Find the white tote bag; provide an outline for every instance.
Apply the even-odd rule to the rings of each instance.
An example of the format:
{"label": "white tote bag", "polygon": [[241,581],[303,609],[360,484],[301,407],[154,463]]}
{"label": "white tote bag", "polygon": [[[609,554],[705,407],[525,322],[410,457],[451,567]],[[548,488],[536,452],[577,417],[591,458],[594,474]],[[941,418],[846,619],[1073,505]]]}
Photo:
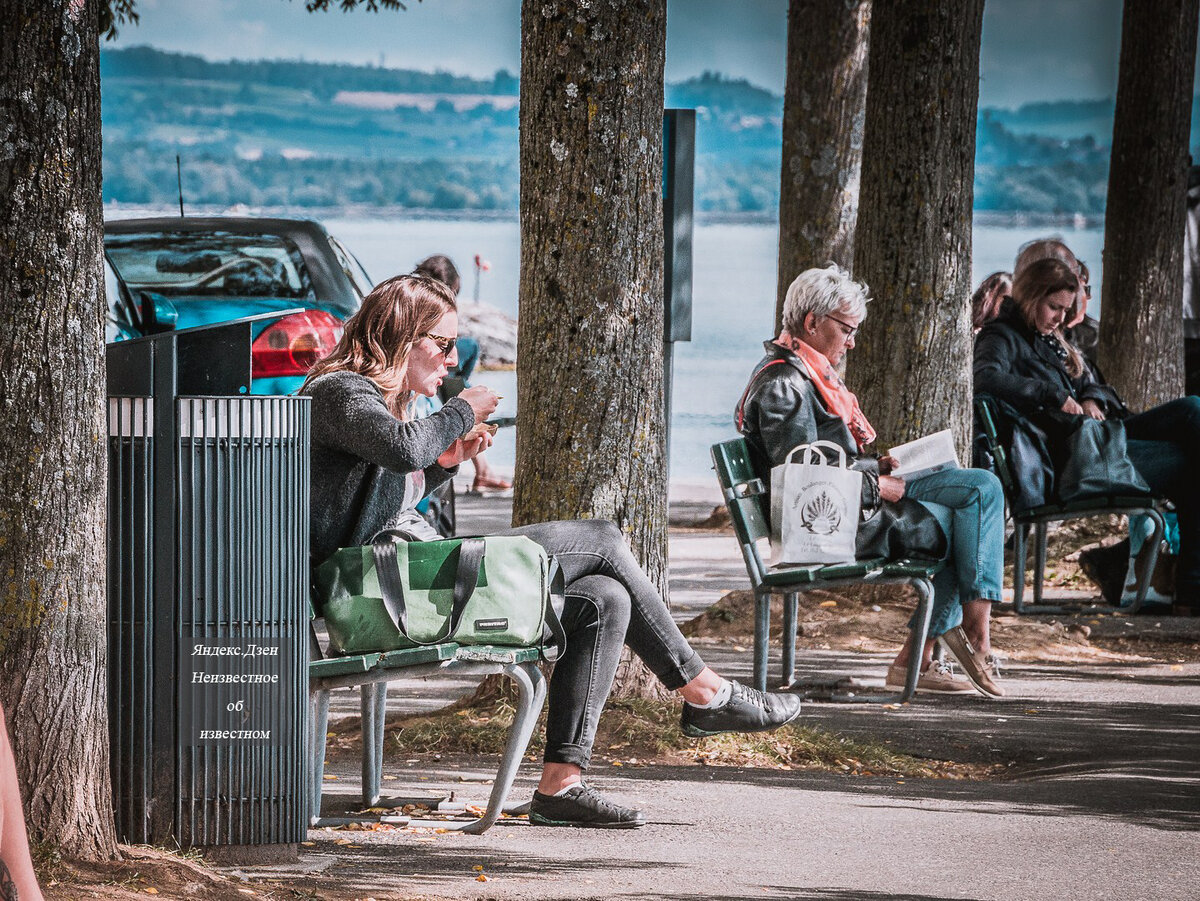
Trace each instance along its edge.
{"label": "white tote bag", "polygon": [[[844,450],[832,442],[819,441],[795,447],[781,464],[771,470],[771,524],[774,564],[827,564],[853,561],[861,509],[861,489],[862,473],[848,468]],[[836,456],[837,464],[826,463],[826,449]]]}

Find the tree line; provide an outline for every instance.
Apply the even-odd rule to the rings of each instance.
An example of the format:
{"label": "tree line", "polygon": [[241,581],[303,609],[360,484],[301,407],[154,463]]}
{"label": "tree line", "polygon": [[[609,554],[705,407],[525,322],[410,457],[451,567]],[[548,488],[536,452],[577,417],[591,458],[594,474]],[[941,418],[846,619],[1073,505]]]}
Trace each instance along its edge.
{"label": "tree line", "polygon": [[[185,197],[199,203],[310,209],[368,205],[383,208],[516,211],[518,190],[517,151],[518,109],[511,103],[518,80],[502,70],[490,80],[404,70],[296,61],[209,62],[199,57],[140,47],[101,52],[105,201],[165,205],[176,201],[174,155],[184,156]],[[977,211],[1103,214],[1109,151],[1094,135],[1065,137],[1024,131],[1032,121],[1051,131],[1113,113],[1111,101],[1032,105],[1015,111],[985,109],[979,113],[974,187]],[[780,205],[778,172],[783,126],[783,97],[745,81],[707,71],[700,76],[666,86],[665,105],[698,109],[696,208],[702,212],[742,214],[773,220]],[[399,93],[448,95],[426,104],[374,109],[332,102],[338,91],[381,90]],[[457,94],[481,94],[485,99],[459,107],[450,98]]]}

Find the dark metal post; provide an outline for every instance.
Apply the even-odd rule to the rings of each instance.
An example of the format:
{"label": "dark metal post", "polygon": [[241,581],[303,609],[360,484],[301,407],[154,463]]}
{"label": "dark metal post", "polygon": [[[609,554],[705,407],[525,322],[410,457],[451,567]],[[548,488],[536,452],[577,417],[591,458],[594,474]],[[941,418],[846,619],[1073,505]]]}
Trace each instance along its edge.
{"label": "dark metal post", "polygon": [[695,141],[695,111],[690,109],[669,109],[664,112],[663,161],[664,295],[664,406],[667,434],[667,458],[669,462],[672,406],[673,350],[675,341],[691,341],[692,305],[692,265]]}

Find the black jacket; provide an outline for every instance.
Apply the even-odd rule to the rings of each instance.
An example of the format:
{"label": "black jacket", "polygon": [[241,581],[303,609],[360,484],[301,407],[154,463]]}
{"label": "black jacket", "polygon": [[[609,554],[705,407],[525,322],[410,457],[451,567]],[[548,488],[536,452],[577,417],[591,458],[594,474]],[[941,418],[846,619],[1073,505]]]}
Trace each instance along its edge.
{"label": "black jacket", "polygon": [[1053,349],[1027,325],[1013,302],[1009,299],[1004,305],[998,318],[986,324],[976,335],[974,353],[974,390],[976,394],[988,394],[1005,401],[1023,415],[1029,416],[1044,410],[1060,410],[1069,397],[1081,402],[1088,399],[1096,401],[1109,416],[1121,415],[1115,393],[1098,383],[1086,365],[1080,378],[1072,378]]}
{"label": "black jacket", "polygon": [[882,557],[893,559],[916,557],[939,559],[944,556],[948,545],[937,519],[918,502],[906,497],[895,503],[880,499],[878,459],[873,455],[862,455],[844,420],[828,410],[797,355],[771,341],[765,343],[766,356],[758,363],[735,414],[738,431],[746,438],[756,471],[766,476],[772,467],[782,462],[795,446],[825,439],[843,448],[851,468],[862,472],[862,517],[857,536],[856,553],[859,558]]}

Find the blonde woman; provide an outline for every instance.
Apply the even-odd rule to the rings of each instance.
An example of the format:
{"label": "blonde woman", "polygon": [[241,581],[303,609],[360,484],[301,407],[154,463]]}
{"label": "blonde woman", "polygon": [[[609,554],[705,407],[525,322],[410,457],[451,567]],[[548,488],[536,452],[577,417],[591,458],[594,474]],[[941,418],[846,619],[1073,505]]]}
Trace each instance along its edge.
{"label": "blonde woman", "polygon": [[[318,564],[340,547],[364,545],[383,528],[406,530],[415,541],[440,538],[414,509],[423,495],[450,477],[460,463],[474,458],[492,442],[482,423],[496,408],[496,397],[484,386],[468,388],[428,418],[409,419],[408,404],[417,395],[432,396],[456,359],[458,327],[454,293],[440,281],[422,276],[398,276],[379,285],[345,324],[344,336],[330,356],[316,364],[300,392],[312,398],[311,550]],[[647,822],[641,811],[608,801],[582,779],[590,758],[598,720],[612,683],[623,646],[628,645],[667,687],[684,698],[682,729],[692,736],[773,729],[799,716],[800,700],[794,695],[760,692],[718,676],[689,645],[676,626],[658,590],[641,569],[615,524],[597,520],[538,523],[503,533],[528,536],[557,559],[567,580],[567,600],[562,619],[569,640],[549,682],[546,750],[542,775],[531,805],[530,820],[535,825],[633,829]]]}

